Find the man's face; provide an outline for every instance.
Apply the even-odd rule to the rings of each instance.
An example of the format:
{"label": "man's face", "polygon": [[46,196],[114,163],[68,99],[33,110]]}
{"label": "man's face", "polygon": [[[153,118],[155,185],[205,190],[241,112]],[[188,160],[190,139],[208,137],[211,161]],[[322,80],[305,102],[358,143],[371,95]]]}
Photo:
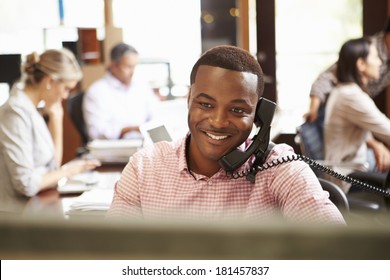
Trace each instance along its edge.
{"label": "man's face", "polygon": [[131,82],[134,72],[136,66],[138,62],[138,55],[133,53],[125,53],[121,58],[119,62],[112,62],[110,68],[113,75],[125,85],[129,85]]}
{"label": "man's face", "polygon": [[233,71],[222,68],[202,65],[198,69],[195,81],[191,88],[188,100],[189,113],[188,114],[188,123],[191,134],[189,153],[189,160],[190,168],[197,172],[196,167],[200,168],[204,166],[213,167],[215,171],[219,169],[218,160],[223,156],[244,142],[250,134],[253,124],[258,97],[256,92],[257,88],[257,76],[251,73]]}

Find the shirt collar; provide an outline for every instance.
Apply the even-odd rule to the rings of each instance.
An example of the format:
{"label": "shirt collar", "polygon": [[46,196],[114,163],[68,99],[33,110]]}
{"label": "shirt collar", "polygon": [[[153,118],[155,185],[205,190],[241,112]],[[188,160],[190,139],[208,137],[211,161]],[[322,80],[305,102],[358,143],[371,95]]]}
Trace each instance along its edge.
{"label": "shirt collar", "polygon": [[[188,167],[187,160],[186,150],[188,146],[190,134],[189,131],[185,138],[182,139],[181,147],[180,147],[178,156],[179,156],[178,172],[184,172],[189,174],[196,179],[205,178],[205,176],[196,174],[191,171]],[[248,161],[244,163],[241,167],[237,169],[234,173],[238,172],[242,172],[249,169],[252,164],[253,164],[254,158],[255,157],[251,157]],[[224,177],[224,178],[228,177],[226,173],[226,171],[221,168],[220,169],[217,173],[212,176],[214,178]],[[239,148],[239,149],[243,149],[250,143],[250,139],[249,139],[243,143]]]}
{"label": "shirt collar", "polygon": [[113,75],[112,74],[111,72],[107,71],[105,78],[112,87],[123,90],[127,90],[130,86],[128,86],[124,84]]}
{"label": "shirt collar", "polygon": [[189,170],[186,158],[186,149],[188,144],[188,140],[190,136],[190,133],[188,133],[182,140],[179,151],[179,163],[178,167],[180,172],[184,171],[188,171],[189,173]]}

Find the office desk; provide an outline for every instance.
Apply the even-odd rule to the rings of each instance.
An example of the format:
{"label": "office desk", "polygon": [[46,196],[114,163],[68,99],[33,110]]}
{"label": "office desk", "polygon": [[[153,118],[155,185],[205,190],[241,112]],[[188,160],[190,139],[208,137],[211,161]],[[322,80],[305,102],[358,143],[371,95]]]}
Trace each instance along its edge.
{"label": "office desk", "polygon": [[127,162],[113,162],[109,163],[104,163],[99,167],[96,168],[96,171],[103,172],[122,172],[122,171],[127,164]]}
{"label": "office desk", "polygon": [[25,206],[23,211],[22,216],[26,217],[37,216],[47,216],[59,218],[64,219],[64,211],[62,201],[65,197],[69,197],[69,195],[62,195],[55,189],[49,189],[39,193],[39,194],[29,199]]}
{"label": "office desk", "polygon": [[71,206],[74,202],[81,194],[62,194],[55,189],[51,189],[42,192],[35,196],[30,199],[26,204],[22,213],[22,217],[40,217],[38,216],[46,217],[55,218],[59,220],[65,220],[77,217],[96,217],[103,218],[105,213],[100,211],[99,216],[97,212],[89,212],[80,213],[81,215],[73,214],[75,215],[70,215],[69,212],[71,210]]}
{"label": "office desk", "polygon": [[226,223],[182,223],[171,221],[155,221],[151,222],[107,220],[88,215],[86,219],[67,218],[64,214],[68,202],[78,196],[62,195],[54,188],[43,192],[29,201],[25,209],[31,216],[25,215],[17,219],[0,216],[0,258],[5,259],[161,259],[308,259],[374,259],[390,259],[389,243],[390,239],[390,218],[387,214],[364,217],[346,227],[322,227],[318,225],[294,225],[276,220],[271,223]]}
{"label": "office desk", "polygon": [[[61,193],[56,189],[48,189],[29,199],[24,208],[23,216],[37,216],[41,215],[54,217],[62,219],[66,219],[74,217],[97,217],[102,218],[106,212],[102,211],[74,211],[72,216],[69,214],[72,205],[82,193],[81,192],[67,193]],[[124,163],[118,164],[105,164],[96,169],[103,178],[101,178],[104,182],[105,186],[98,186],[101,188],[113,189],[115,182],[115,176],[119,177],[120,173],[124,167]],[[91,189],[95,189],[94,185]]]}

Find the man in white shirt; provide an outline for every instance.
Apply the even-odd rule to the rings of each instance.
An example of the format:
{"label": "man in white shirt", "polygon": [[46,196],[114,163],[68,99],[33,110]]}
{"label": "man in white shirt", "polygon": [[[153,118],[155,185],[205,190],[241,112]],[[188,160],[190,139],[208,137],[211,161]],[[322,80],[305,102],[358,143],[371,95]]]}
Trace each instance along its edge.
{"label": "man in white shirt", "polygon": [[139,126],[152,118],[153,110],[158,100],[149,86],[132,78],[139,58],[137,50],[133,47],[121,42],[112,48],[110,58],[111,60],[106,75],[92,84],[86,92],[83,101],[83,112],[90,140],[99,139],[141,138]]}

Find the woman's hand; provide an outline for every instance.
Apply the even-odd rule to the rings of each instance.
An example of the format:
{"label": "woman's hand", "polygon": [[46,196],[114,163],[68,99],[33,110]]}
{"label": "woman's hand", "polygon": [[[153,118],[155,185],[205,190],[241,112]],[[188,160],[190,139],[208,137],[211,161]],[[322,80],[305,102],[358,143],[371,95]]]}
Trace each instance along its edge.
{"label": "woman's hand", "polygon": [[63,152],[63,122],[64,110],[62,104],[61,99],[60,99],[51,103],[47,101],[45,105],[44,111],[48,117],[48,128],[52,137],[55,149],[55,157],[58,165],[62,162]]}
{"label": "woman's hand", "polygon": [[100,161],[99,161],[95,159],[82,159],[78,160],[75,160],[67,163],[60,168],[66,173],[66,177],[71,177],[75,175],[79,174],[85,171],[92,170],[101,165]]}
{"label": "woman's hand", "polygon": [[367,140],[367,144],[374,152],[376,162],[376,166],[378,170],[378,171],[382,172],[384,171],[390,167],[390,152],[388,148],[381,142],[372,139],[368,141]]}
{"label": "woman's hand", "polygon": [[55,102],[50,104],[45,104],[44,112],[49,116],[49,121],[57,122],[61,122],[62,125],[62,123],[64,112],[61,99]]}
{"label": "woman's hand", "polygon": [[42,175],[42,179],[40,187],[41,190],[47,189],[56,186],[59,181],[60,180],[65,177],[68,178],[81,173],[85,171],[91,170],[101,165],[100,161],[93,159],[82,159],[80,160],[74,160],[67,163],[60,168],[56,170]]}

